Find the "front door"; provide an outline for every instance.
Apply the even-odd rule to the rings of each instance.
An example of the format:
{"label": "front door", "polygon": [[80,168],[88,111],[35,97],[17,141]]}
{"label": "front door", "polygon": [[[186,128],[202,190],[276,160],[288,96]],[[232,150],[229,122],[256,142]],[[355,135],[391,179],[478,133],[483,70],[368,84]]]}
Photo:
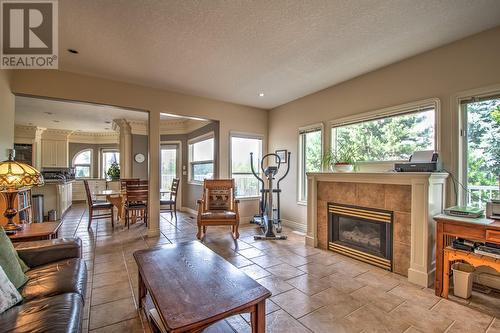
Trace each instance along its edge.
{"label": "front door", "polygon": [[[160,180],[161,196],[160,194],[161,200],[168,200],[170,196],[165,190],[170,190],[173,178],[180,178],[179,162],[180,162],[179,143],[162,143],[161,146],[161,150],[160,159],[161,165],[160,170],[161,176]],[[180,193],[178,193],[178,197],[180,198]],[[180,200],[178,200],[178,205],[180,204]],[[179,186],[179,191],[181,188]]]}

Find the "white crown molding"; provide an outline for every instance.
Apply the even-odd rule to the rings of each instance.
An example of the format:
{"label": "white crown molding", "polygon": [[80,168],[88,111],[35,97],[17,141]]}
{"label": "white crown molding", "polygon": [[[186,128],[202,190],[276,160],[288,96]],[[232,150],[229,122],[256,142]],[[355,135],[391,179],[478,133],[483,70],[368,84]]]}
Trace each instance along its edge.
{"label": "white crown molding", "polygon": [[35,140],[40,138],[42,133],[46,130],[45,128],[41,128],[36,126],[15,124],[14,134],[15,138],[30,139]]}
{"label": "white crown molding", "polygon": [[[186,119],[170,119],[168,120],[160,120],[160,134],[186,134],[206,125],[209,122]],[[127,121],[130,126],[132,134],[144,135],[148,135],[148,121],[137,121]]]}
{"label": "white crown molding", "polygon": [[46,129],[42,134],[42,139],[49,140],[47,139],[54,140],[58,140],[67,141],[70,134],[74,132],[73,130],[52,129]]}
{"label": "white crown molding", "polygon": [[119,144],[119,134],[115,132],[74,132],[69,136],[68,141],[71,143],[78,143],[99,144]]}

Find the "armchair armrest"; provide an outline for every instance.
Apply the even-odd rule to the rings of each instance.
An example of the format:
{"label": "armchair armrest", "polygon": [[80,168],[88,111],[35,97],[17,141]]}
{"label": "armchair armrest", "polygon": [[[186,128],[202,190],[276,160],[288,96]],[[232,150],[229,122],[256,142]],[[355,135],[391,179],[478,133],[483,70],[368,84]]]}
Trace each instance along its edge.
{"label": "armchair armrest", "polygon": [[15,248],[20,258],[31,268],[57,261],[72,258],[81,258],[81,251],[82,243],[80,238],[64,238],[60,239],[16,243]]}
{"label": "armchair armrest", "polygon": [[241,200],[237,199],[232,200],[234,201],[234,211],[237,215],[239,218],[239,205],[240,201]]}

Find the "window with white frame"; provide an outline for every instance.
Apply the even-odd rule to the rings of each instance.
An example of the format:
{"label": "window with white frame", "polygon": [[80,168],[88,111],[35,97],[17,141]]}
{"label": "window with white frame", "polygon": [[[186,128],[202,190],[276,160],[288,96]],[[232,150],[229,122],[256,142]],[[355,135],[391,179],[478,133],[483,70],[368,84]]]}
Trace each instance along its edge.
{"label": "window with white frame", "polygon": [[304,203],[307,199],[307,172],[318,172],[322,170],[322,129],[321,125],[316,127],[312,127],[305,129],[299,130],[299,172],[298,176],[299,180],[298,184],[299,196],[299,201]]}
{"label": "window with white frame", "polygon": [[81,151],[74,156],[72,164],[75,169],[75,178],[90,178],[92,174],[92,149],[86,149]]}
{"label": "window with white frame", "polygon": [[189,179],[192,182],[198,183],[203,182],[204,179],[212,179],[214,176],[214,138],[212,134],[210,137],[204,137],[191,140],[188,144]]}
{"label": "window with white frame", "polygon": [[361,120],[355,120],[338,124],[333,124],[331,131],[331,150],[342,156],[342,151],[349,151],[351,155],[355,155],[355,159],[359,162],[375,162],[408,160],[412,153],[419,150],[436,150],[436,115],[435,106],[425,105],[427,106],[417,106],[410,109],[406,108],[399,111],[394,111],[387,115],[381,116],[374,115],[370,117],[365,117]]}
{"label": "window with white frame", "polygon": [[250,157],[250,153],[253,153],[253,161],[254,169],[257,173],[259,169],[258,162],[262,157],[262,138],[242,135],[233,134],[230,141],[231,149],[231,161],[230,165],[231,169],[231,177],[235,180],[237,197],[259,197],[259,181],[254,176],[251,170]]}
{"label": "window with white frame", "polygon": [[108,178],[107,173],[112,164],[115,163],[119,164],[120,162],[120,154],[118,150],[112,149],[106,149],[101,151],[101,177],[105,179]]}
{"label": "window with white frame", "polygon": [[461,132],[463,142],[462,161],[462,168],[463,172],[462,181],[466,189],[462,202],[468,205],[484,207],[486,202],[500,197],[499,183],[500,179],[500,94],[481,97],[468,98],[461,101],[461,105],[463,124],[463,128]]}

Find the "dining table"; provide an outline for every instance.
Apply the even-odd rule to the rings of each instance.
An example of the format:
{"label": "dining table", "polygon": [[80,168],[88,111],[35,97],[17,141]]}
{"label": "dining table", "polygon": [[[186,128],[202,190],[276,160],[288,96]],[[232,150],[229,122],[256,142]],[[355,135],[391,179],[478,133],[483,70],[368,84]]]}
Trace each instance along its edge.
{"label": "dining table", "polygon": [[103,197],[114,206],[117,208],[117,212],[118,212],[117,216],[119,221],[122,221],[125,215],[125,206],[125,197],[123,192],[118,190],[113,190],[109,189],[107,190],[103,190],[93,193],[96,198]]}

